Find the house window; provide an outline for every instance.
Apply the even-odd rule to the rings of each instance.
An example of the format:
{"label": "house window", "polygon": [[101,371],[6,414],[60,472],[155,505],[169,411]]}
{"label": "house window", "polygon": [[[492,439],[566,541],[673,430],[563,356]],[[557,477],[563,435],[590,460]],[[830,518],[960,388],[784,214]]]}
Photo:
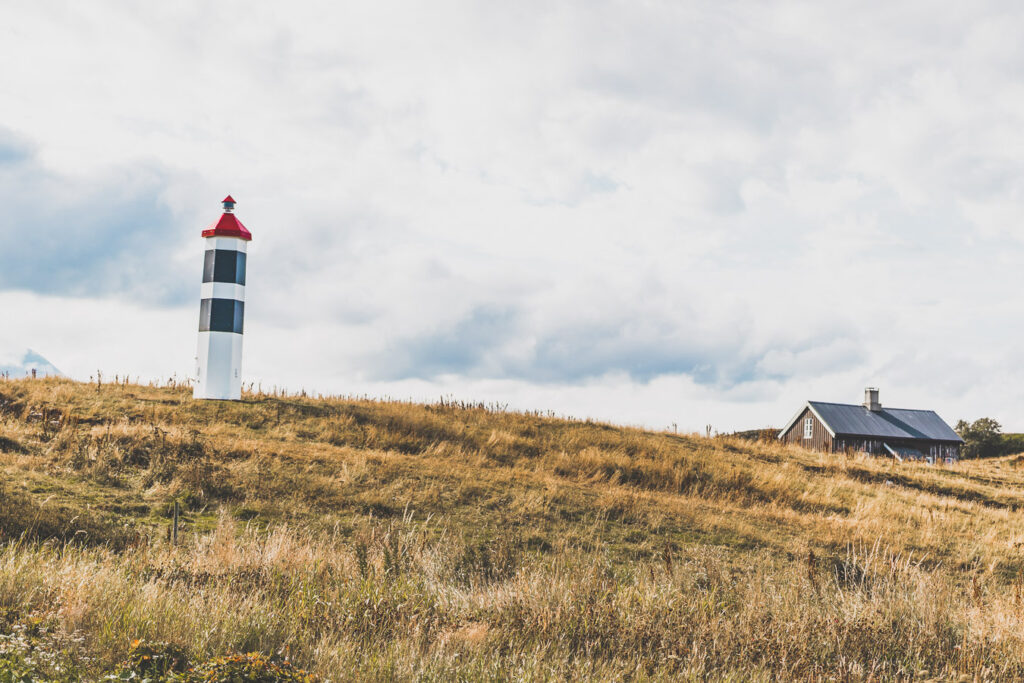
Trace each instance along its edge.
{"label": "house window", "polygon": [[809,439],[813,438],[814,428],[814,423],[813,418],[809,417],[805,419],[804,426],[804,438]]}

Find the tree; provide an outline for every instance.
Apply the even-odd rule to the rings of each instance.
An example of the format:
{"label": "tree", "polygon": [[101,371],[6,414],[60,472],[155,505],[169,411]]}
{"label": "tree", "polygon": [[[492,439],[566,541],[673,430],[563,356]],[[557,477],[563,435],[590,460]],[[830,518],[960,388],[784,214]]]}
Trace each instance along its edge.
{"label": "tree", "polygon": [[963,458],[971,458],[994,457],[1002,454],[1002,446],[1001,425],[995,420],[991,418],[980,418],[972,423],[962,420],[958,421],[955,430],[965,441],[961,454]]}

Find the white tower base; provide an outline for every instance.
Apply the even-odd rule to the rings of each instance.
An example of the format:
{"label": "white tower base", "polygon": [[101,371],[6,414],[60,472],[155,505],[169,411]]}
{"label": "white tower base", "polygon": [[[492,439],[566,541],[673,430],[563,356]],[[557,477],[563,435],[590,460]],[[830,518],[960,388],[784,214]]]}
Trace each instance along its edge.
{"label": "white tower base", "polygon": [[226,332],[200,332],[196,374],[198,380],[194,390],[194,399],[237,400],[241,399],[241,364],[243,335]]}

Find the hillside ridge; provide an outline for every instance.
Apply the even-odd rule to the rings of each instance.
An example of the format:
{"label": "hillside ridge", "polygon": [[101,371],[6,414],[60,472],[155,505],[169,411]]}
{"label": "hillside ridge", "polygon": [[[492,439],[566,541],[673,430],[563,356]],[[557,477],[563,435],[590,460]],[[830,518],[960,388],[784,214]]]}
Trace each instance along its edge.
{"label": "hillside ridge", "polygon": [[[132,639],[157,637],[202,657],[249,648],[271,653],[286,646],[299,663],[327,679],[343,664],[367,678],[465,675],[467,671],[505,671],[516,662],[540,677],[701,676],[713,672],[746,678],[834,674],[915,676],[923,669],[957,676],[993,667],[1004,674],[1024,673],[1017,623],[1024,541],[1014,517],[1024,504],[1024,476],[1015,457],[938,467],[811,452],[770,442],[658,432],[457,405],[249,394],[239,403],[193,402],[186,387],[78,383],[64,379],[0,381],[0,584],[0,627],[43,614],[58,632],[99,633],[80,647],[108,670],[124,657]],[[137,618],[126,620],[54,578],[102,566],[108,590],[128,591]],[[144,615],[155,608],[146,590],[168,599],[194,585],[205,585],[241,611],[235,617],[199,604],[162,614],[163,627]],[[366,589],[393,607],[408,599],[421,608],[373,616],[354,607]],[[83,612],[73,619],[61,601],[54,611],[30,596],[63,594]],[[785,618],[790,631],[755,636],[757,623]],[[170,546],[168,535],[174,502],[182,509],[178,547]],[[238,601],[247,597],[277,611],[268,623]],[[580,609],[593,610],[593,622],[565,620]],[[52,574],[26,573],[32,562],[50,567]],[[268,554],[268,543],[291,550]],[[928,650],[906,640],[910,631]],[[789,653],[776,662],[766,652]],[[201,636],[214,626],[222,636]]]}

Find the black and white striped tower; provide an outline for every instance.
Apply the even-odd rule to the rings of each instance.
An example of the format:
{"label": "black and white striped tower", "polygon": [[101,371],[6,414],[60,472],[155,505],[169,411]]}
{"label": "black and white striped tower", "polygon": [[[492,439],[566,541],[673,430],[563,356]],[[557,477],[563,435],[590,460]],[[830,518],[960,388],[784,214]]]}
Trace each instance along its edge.
{"label": "black and white striped tower", "polygon": [[205,253],[199,326],[199,340],[196,361],[196,384],[194,390],[194,399],[240,400],[241,394],[241,371],[247,244],[253,237],[233,213],[235,202],[230,195],[223,200],[223,215],[202,232],[205,244]]}

